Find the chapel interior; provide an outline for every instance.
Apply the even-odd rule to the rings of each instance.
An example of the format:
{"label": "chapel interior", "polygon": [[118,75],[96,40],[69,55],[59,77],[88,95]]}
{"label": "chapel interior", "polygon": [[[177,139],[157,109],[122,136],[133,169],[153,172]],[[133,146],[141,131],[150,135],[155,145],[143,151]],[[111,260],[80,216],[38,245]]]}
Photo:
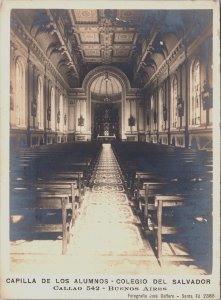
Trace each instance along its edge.
{"label": "chapel interior", "polygon": [[212,254],[212,182],[213,78],[213,18],[211,10],[191,10],[99,9],[12,9],[10,21],[10,235],[11,267],[13,271],[37,271],[47,266],[51,270],[58,268],[75,272],[86,272],[100,274],[151,274],[163,272],[176,273],[178,268],[185,274],[210,274],[213,259]]}

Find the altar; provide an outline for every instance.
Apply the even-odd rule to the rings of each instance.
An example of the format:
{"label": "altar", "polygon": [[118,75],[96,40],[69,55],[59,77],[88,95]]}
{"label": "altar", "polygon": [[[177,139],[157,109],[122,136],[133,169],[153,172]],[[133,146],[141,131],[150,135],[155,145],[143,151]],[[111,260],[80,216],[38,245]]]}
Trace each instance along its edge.
{"label": "altar", "polygon": [[116,135],[111,135],[113,136],[107,135],[98,135],[97,137],[97,141],[103,142],[104,143],[108,143],[112,141],[116,140]]}

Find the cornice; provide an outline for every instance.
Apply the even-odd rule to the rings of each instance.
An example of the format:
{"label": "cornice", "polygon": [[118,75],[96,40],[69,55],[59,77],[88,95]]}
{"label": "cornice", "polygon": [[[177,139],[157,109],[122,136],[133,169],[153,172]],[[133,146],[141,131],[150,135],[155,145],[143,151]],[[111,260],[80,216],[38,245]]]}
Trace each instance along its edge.
{"label": "cornice", "polygon": [[189,32],[191,29],[186,33],[184,37],[182,37],[171,51],[166,60],[162,62],[162,64],[158,67],[156,71],[145,85],[144,88],[145,90],[152,85],[156,84],[157,80],[160,85],[162,82],[167,76],[172,74],[178,66],[184,62],[186,58],[190,58],[191,56],[196,50],[204,41],[208,36],[212,34],[212,27],[210,24],[203,33],[188,46],[186,50],[185,51],[185,46],[186,40],[188,37]]}
{"label": "cornice", "polygon": [[13,18],[11,18],[11,28],[22,41],[33,53],[40,61],[43,65],[47,67],[47,68],[50,72],[59,82],[59,83],[67,89],[69,89],[69,85],[67,83],[47,57],[44,53],[40,48],[35,40],[27,31],[19,19],[14,15],[13,14]]}
{"label": "cornice", "polygon": [[172,66],[176,60],[175,57],[176,59],[179,53],[180,55],[180,51],[184,51],[183,48],[183,39],[180,39],[173,49],[171,51],[167,58],[162,63],[157,69],[156,71],[149,80],[144,87],[144,89],[151,85],[154,82],[162,76],[166,74],[167,76],[168,70],[169,70],[173,67]]}
{"label": "cornice", "polygon": [[65,45],[65,52],[67,56],[69,61],[73,63],[71,65],[74,70],[74,71],[78,78],[79,78],[79,67],[76,61],[76,58],[71,56],[71,45],[69,40],[65,41],[63,37],[64,32],[62,32],[61,25],[60,26],[59,22],[56,22],[50,10],[47,10],[47,13],[56,25],[56,31],[55,31],[61,44],[61,45]]}
{"label": "cornice", "polygon": [[150,40],[147,44],[145,50],[144,49],[143,54],[141,54],[139,62],[136,68],[136,70],[134,74],[134,75],[138,73],[146,57],[149,52],[150,47],[152,44],[160,29],[159,27],[155,27],[153,31],[152,30],[152,35]]}

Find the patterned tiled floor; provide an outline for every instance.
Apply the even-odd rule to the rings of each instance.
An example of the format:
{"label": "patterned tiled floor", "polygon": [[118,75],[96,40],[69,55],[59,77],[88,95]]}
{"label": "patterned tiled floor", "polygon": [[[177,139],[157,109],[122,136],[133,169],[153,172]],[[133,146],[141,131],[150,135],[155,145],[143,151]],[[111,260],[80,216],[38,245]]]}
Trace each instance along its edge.
{"label": "patterned tiled floor", "polygon": [[[104,144],[98,164],[95,171],[92,189],[87,195],[83,205],[81,214],[73,229],[73,239],[72,243],[73,249],[69,246],[69,251],[74,251],[75,255],[82,253],[92,255],[97,254],[102,255],[129,256],[146,255],[149,249],[149,253],[151,250],[141,237],[139,230],[140,223],[137,217],[134,216],[126,194],[125,189],[123,184],[119,167],[113,152],[109,144]],[[90,247],[86,246],[90,243]]]}

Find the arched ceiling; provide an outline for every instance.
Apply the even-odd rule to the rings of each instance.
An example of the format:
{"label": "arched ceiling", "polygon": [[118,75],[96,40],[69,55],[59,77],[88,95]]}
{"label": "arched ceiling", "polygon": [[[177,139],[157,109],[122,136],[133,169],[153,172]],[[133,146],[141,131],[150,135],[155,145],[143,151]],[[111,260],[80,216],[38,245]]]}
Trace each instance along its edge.
{"label": "arched ceiling", "polygon": [[114,77],[107,72],[105,72],[105,73],[96,78],[91,85],[90,90],[91,96],[91,100],[95,102],[103,102],[101,103],[110,102],[117,102],[121,100],[122,96],[122,87],[119,81]]}
{"label": "arched ceiling", "polygon": [[108,96],[114,94],[119,93],[123,90],[122,89],[121,85],[117,79],[110,75],[107,72],[95,79],[90,88],[91,92]]}
{"label": "arched ceiling", "polygon": [[76,9],[71,9],[67,10],[63,9],[41,9],[21,10],[13,10],[11,20],[13,23],[13,18],[18,18],[33,40],[35,40],[44,53],[71,88],[80,87],[87,73],[96,67],[102,65],[112,65],[119,68],[124,72],[130,80],[132,86],[137,86],[141,87],[145,86],[161,65],[164,60],[168,58],[179,40],[188,32],[188,40],[191,41],[207,26],[212,19],[211,12],[204,10],[191,11],[189,10],[130,10],[124,9],[120,10]]}

